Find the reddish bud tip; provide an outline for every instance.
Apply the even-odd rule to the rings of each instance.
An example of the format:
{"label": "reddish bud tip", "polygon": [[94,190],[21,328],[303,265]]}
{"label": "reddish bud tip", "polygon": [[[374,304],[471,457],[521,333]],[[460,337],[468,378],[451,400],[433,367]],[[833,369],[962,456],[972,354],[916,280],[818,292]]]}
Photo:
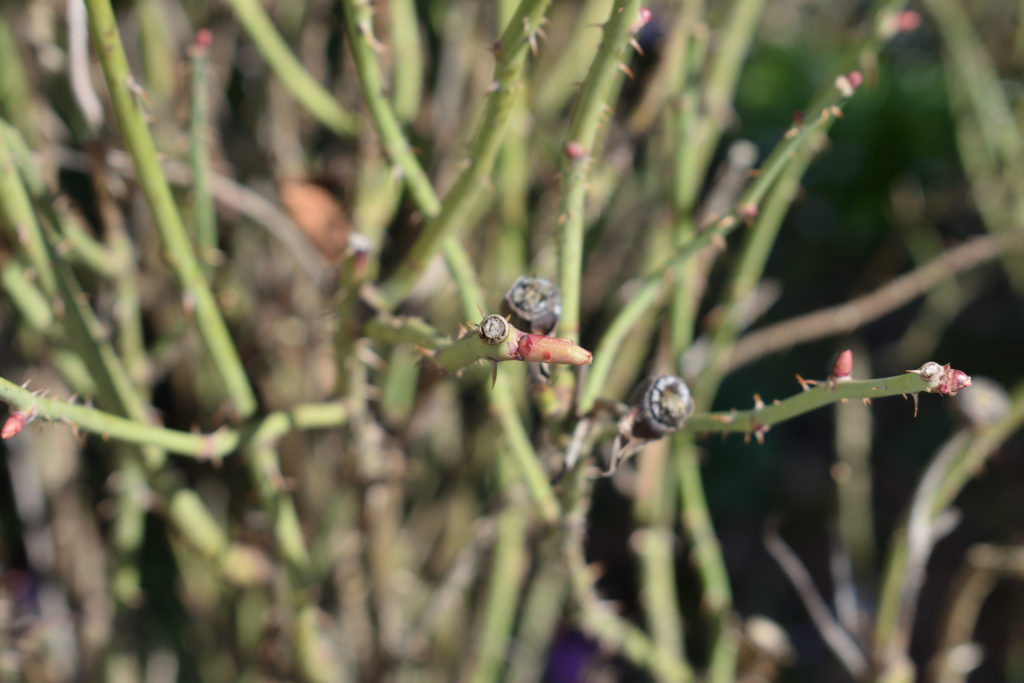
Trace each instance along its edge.
{"label": "reddish bud tip", "polygon": [[587,156],[587,152],[583,145],[575,141],[570,141],[566,143],[564,150],[567,157],[573,160],[580,159]]}
{"label": "reddish bud tip", "polygon": [[2,427],[0,427],[0,439],[5,440],[12,438],[21,432],[28,420],[28,415],[23,412],[17,411],[9,414]]}
{"label": "reddish bud tip", "polygon": [[638,12],[638,16],[636,21],[630,29],[631,33],[635,33],[638,31],[650,22],[652,18],[652,13],[650,9],[645,7],[641,7]]}
{"label": "reddish bud tip", "polygon": [[843,381],[851,379],[852,373],[852,351],[848,349],[840,352],[836,360],[832,372],[832,378],[836,381]]}
{"label": "reddish bud tip", "polygon": [[920,13],[912,10],[905,10],[898,13],[895,22],[896,30],[899,34],[913,31],[920,27],[922,20]]}
{"label": "reddish bud tip", "polygon": [[207,28],[202,28],[196,31],[194,45],[200,49],[208,49],[212,43],[212,32]]}
{"label": "reddish bud tip", "polygon": [[759,210],[756,204],[748,204],[740,207],[739,212],[740,216],[745,220],[749,221],[757,217]]}
{"label": "reddish bud tip", "polygon": [[[863,81],[863,75],[858,71],[853,71],[848,74],[836,76],[835,86],[840,93],[844,98],[848,98],[852,96],[856,90]],[[828,110],[838,117],[840,115],[838,107],[833,107]]]}
{"label": "reddish bud tip", "polygon": [[945,375],[937,390],[941,395],[955,396],[959,390],[971,386],[972,381],[970,376],[961,370],[953,369],[947,364],[945,367]]}
{"label": "reddish bud tip", "polygon": [[572,365],[589,365],[592,361],[592,353],[576,344],[569,339],[530,333],[524,333],[518,340],[515,352],[516,359],[528,362],[542,362]]}
{"label": "reddish bud tip", "polygon": [[794,124],[798,124],[803,122],[805,116],[803,110],[796,110],[792,116],[792,120]]}

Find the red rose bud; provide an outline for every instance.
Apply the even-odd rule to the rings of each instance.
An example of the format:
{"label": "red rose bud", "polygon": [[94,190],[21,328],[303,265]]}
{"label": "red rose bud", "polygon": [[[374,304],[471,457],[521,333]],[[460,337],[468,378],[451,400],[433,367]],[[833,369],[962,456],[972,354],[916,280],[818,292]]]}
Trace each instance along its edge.
{"label": "red rose bud", "polygon": [[851,379],[852,375],[852,351],[848,349],[840,352],[836,360],[832,371],[831,376],[834,381],[846,381]]}
{"label": "red rose bud", "polygon": [[948,363],[944,368],[945,372],[945,376],[939,385],[937,390],[941,395],[955,396],[960,389],[971,386],[971,377],[961,370],[952,369]]}
{"label": "red rose bud", "polygon": [[16,411],[9,414],[2,427],[0,427],[0,439],[5,440],[12,438],[21,432],[24,427],[32,418],[29,414],[20,411]]}
{"label": "red rose bud", "polygon": [[847,74],[847,78],[854,90],[856,90],[863,82],[863,76],[861,72],[857,70],[854,70]]}

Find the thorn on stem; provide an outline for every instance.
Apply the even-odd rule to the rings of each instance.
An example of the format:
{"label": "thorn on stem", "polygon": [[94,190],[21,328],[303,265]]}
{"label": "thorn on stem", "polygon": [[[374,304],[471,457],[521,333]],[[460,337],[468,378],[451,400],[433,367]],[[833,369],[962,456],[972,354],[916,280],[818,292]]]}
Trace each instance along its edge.
{"label": "thorn on stem", "polygon": [[811,389],[811,387],[818,386],[819,382],[815,380],[807,380],[803,378],[800,374],[795,374],[795,378],[800,385],[803,391],[807,391]]}

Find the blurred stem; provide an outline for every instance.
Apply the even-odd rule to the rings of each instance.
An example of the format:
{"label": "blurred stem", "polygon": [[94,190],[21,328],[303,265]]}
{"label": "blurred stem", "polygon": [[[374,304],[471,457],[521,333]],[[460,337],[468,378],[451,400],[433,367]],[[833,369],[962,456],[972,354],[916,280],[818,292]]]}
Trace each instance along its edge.
{"label": "blurred stem", "polygon": [[0,208],[9,237],[13,244],[18,244],[32,267],[40,288],[48,297],[56,298],[58,286],[56,274],[44,233],[36,217],[26,189],[19,175],[17,162],[14,155],[11,142],[17,134],[13,128],[6,125],[0,131],[0,201]]}
{"label": "blurred stem", "polygon": [[[28,327],[55,337],[59,336],[53,328],[54,322],[52,308],[46,296],[31,280],[29,270],[14,257],[9,256],[0,262],[0,283],[6,296],[23,319],[28,323]],[[69,382],[73,387],[75,383]]]}
{"label": "blurred stem", "polygon": [[[486,104],[483,116],[470,149],[468,166],[463,170],[442,203],[425,193],[422,201],[417,201],[419,207],[428,218],[426,225],[400,264],[383,285],[381,290],[383,306],[393,309],[411,290],[438,251],[445,247],[446,238],[454,236],[474,198],[486,185],[502,143],[508,121],[514,109],[514,104],[523,90],[522,74],[530,44],[541,24],[550,0],[523,0],[504,32],[495,50],[496,59],[494,85]],[[380,125],[388,123],[388,114],[381,113],[382,121],[376,124],[387,149],[386,132]],[[375,99],[364,81],[363,88],[368,100]],[[372,60],[368,45],[364,50],[366,60]],[[352,4],[355,0],[346,0],[345,6]],[[381,97],[381,109],[387,108]],[[367,71],[375,71],[375,65]],[[399,159],[392,159],[401,165]]]}
{"label": "blurred stem", "polygon": [[[83,405],[40,396],[0,377],[0,400],[15,410],[51,421],[61,421],[103,437],[134,444],[157,447],[180,455],[201,459],[215,459],[230,456],[244,440],[250,438],[249,432],[223,428],[209,434],[197,434],[148,425]],[[271,413],[262,420],[259,430],[263,438],[268,438],[268,432],[279,437],[293,429],[303,430],[332,428],[344,424],[349,416],[345,406],[338,402],[299,404],[288,410]]]}
{"label": "blurred stem", "polygon": [[342,0],[346,30],[366,104],[387,155],[401,170],[405,182],[416,204],[426,216],[435,216],[441,211],[441,204],[426,173],[421,166],[403,133],[400,124],[383,91],[383,81],[376,54],[384,48],[373,35],[371,4],[354,0]]}
{"label": "blurred stem", "polygon": [[[498,198],[498,210],[501,225],[494,243],[494,251],[488,254],[489,276],[484,286],[492,285],[499,289],[507,286],[526,271],[527,250],[529,235],[529,193],[531,178],[529,132],[531,116],[522,98],[513,103],[513,110],[509,118],[508,130],[502,144],[497,161],[498,184],[501,188]],[[501,0],[497,4],[499,30],[513,18],[517,4],[516,0]]]}
{"label": "blurred stem", "polygon": [[572,492],[568,497],[574,502],[565,519],[563,556],[569,572],[572,595],[580,613],[578,619],[582,630],[596,640],[600,648],[607,648],[623,657],[633,665],[649,671],[659,680],[674,681],[693,681],[693,673],[688,664],[671,653],[664,651],[640,629],[621,617],[598,595],[595,585],[596,578],[586,563],[584,548],[587,510],[591,501],[591,485],[589,467],[579,466],[570,475]]}
{"label": "blurred stem", "polygon": [[[512,630],[525,569],[527,565],[526,550],[527,518],[522,508],[511,500],[498,516],[492,566],[483,605],[483,622],[478,641],[474,667],[464,679],[483,682],[501,680],[502,671],[508,662]],[[502,489],[507,494],[511,494],[514,482],[507,445],[499,455],[496,464]]]}
{"label": "blurred stem", "polygon": [[[870,408],[855,402],[835,403],[835,449],[842,476],[836,476],[838,529],[841,549],[847,554],[852,568],[854,586],[862,587],[870,586],[874,572],[876,558],[872,487],[871,451],[874,423]],[[853,346],[853,356],[856,361],[854,371],[857,376],[871,375],[870,354],[862,344]],[[842,610],[837,609],[841,620],[853,634],[863,633],[861,627],[860,608],[854,605],[853,614],[854,620],[844,618]]]}
{"label": "blurred stem", "polygon": [[533,683],[542,679],[546,658],[550,645],[555,639],[558,625],[564,610],[568,588],[565,568],[558,558],[558,548],[554,544],[557,534],[550,534],[538,550],[535,563],[537,570],[528,586],[515,638],[515,655],[509,659],[507,680],[511,683]]}
{"label": "blurred stem", "polygon": [[416,8],[414,0],[390,0],[388,4],[388,14],[390,29],[390,42],[393,50],[391,95],[395,113],[398,120],[408,123],[414,119],[419,109],[422,96],[423,68],[423,56]]}
{"label": "blurred stem", "polygon": [[193,178],[194,239],[198,255],[208,279],[212,277],[214,253],[217,247],[217,221],[216,208],[210,188],[210,162],[207,139],[209,127],[208,118],[208,86],[206,74],[209,61],[209,46],[196,40],[191,47],[189,146],[189,155]]}
{"label": "blurred stem", "polygon": [[641,599],[649,631],[658,651],[658,656],[669,657],[685,663],[684,630],[676,587],[675,544],[674,522],[675,518],[676,483],[675,472],[668,465],[668,442],[662,441],[647,448],[638,464],[638,489],[634,505],[634,517],[642,527],[637,533],[637,554],[640,566],[642,591]]}
{"label": "blurred stem", "polygon": [[278,551],[300,582],[304,579],[309,568],[309,554],[294,502],[282,472],[276,444],[280,427],[274,423],[287,418],[280,413],[274,421],[265,420],[254,433],[245,451],[245,458],[250,471],[250,475],[263,507],[270,519]]}
{"label": "blurred stem", "polygon": [[315,80],[292,53],[258,0],[229,0],[230,5],[248,35],[283,85],[310,114],[337,135],[341,137],[350,137],[359,132],[358,117],[343,108],[331,94]]}
{"label": "blurred stem", "polygon": [[138,180],[152,212],[166,258],[182,289],[185,300],[194,307],[197,327],[239,417],[247,418],[257,410],[257,402],[226,325],[194,254],[175,201],[160,165],[155,147],[147,126],[141,99],[136,92],[138,87],[131,74],[109,0],[87,0],[90,33],[105,76],[115,115],[126,145],[134,161]]}
{"label": "blurred stem", "polygon": [[692,177],[698,184],[710,165],[711,157],[719,143],[723,131],[733,120],[732,106],[739,77],[749,51],[765,5],[765,0],[734,0],[728,21],[720,32],[715,50],[709,61],[707,77],[703,89],[703,113],[695,129],[693,168],[699,173]]}
{"label": "blurred stem", "polygon": [[177,55],[170,45],[168,26],[169,20],[164,3],[159,0],[136,0],[135,5],[139,30],[138,45],[143,57],[145,80],[147,91],[162,112],[172,101],[175,88]]}
{"label": "blurred stem", "polygon": [[[69,264],[55,257],[52,243],[57,239],[52,230],[46,234],[33,209],[29,195],[29,188],[39,202],[45,201],[45,186],[18,132],[4,123],[0,132],[0,197],[5,223],[16,226],[18,234],[35,237],[24,241],[43,249],[38,255],[52,274],[53,279],[45,293],[53,303],[18,299],[28,306],[42,306],[45,311],[60,308],[61,328],[51,328],[55,318],[30,314],[25,317],[31,322],[46,326],[39,329],[59,345],[67,345],[86,367],[100,404],[140,422],[148,419],[146,400],[134,386],[83,292]],[[137,460],[138,454],[122,452],[117,465],[123,474],[123,488],[118,495],[118,515],[115,521],[116,564],[113,589],[120,606],[135,606],[140,598],[139,572],[136,562],[144,528],[145,506],[140,492],[146,469],[156,472],[163,464],[167,455],[157,447],[149,446],[142,449],[142,461]],[[12,289],[35,293],[35,289],[28,280],[11,284],[7,279],[5,283]],[[48,218],[55,224],[62,220],[46,202]],[[123,266],[129,261],[116,261],[120,277],[133,272]],[[82,387],[83,383],[68,377],[73,386]],[[30,187],[26,188],[19,170]],[[10,269],[10,264],[4,264],[4,271]]]}
{"label": "blurred stem", "polygon": [[119,605],[136,608],[144,597],[141,586],[141,572],[137,562],[145,533],[147,483],[145,470],[140,460],[131,453],[122,453],[118,460],[118,475],[117,510],[113,524],[112,543],[114,554],[115,566],[111,580],[111,590]]}
{"label": "blurred stem", "polygon": [[616,0],[604,28],[601,45],[591,65],[575,108],[567,138],[567,146],[563,153],[561,176],[561,200],[558,215],[560,226],[559,239],[560,267],[559,283],[564,311],[557,327],[561,335],[574,340],[579,339],[580,303],[580,286],[582,274],[584,219],[587,172],[597,158],[595,143],[599,127],[608,113],[609,102],[625,64],[624,60],[631,36],[631,27],[638,21],[640,0]]}
{"label": "blurred stem", "polygon": [[15,15],[11,14],[0,16],[0,64],[4,65],[0,72],[0,116],[8,119],[26,137],[33,141],[36,127],[31,114],[33,107],[30,86],[15,36],[8,19]]}
{"label": "blurred stem", "polygon": [[[974,114],[978,119],[988,154],[1004,165],[1011,186],[1019,188],[1024,170],[1024,143],[1019,126],[985,45],[975,32],[970,17],[962,4],[948,0],[924,0],[926,5],[936,21],[959,81],[965,89]],[[1018,220],[1024,218],[1019,212],[1015,215]]]}
{"label": "blurred stem", "polygon": [[730,618],[732,596],[728,575],[712,523],[701,479],[699,456],[691,434],[681,433],[673,436],[673,459],[676,464],[681,505],[681,519],[684,532],[693,546],[693,560],[702,584],[702,603],[706,611],[710,629],[711,651],[708,674],[708,681],[725,683],[734,679],[739,643]]}
{"label": "blurred stem", "polygon": [[[20,168],[11,152],[11,141],[22,142],[14,128],[4,127],[0,137],[0,215],[8,228],[14,228],[18,240],[27,250],[29,245],[41,251],[32,255],[33,265],[49,273],[50,280],[39,278],[44,294],[52,300],[51,307],[61,306],[64,343],[77,353],[87,366],[97,389],[97,399],[101,405],[117,411],[138,422],[148,420],[146,402],[135,388],[112,345],[106,339],[106,332],[90,306],[70,266],[64,261],[53,257],[51,242],[55,235],[45,233],[34,211],[26,188],[18,172]],[[161,465],[165,456],[157,450],[146,451],[147,468],[156,469]],[[35,169],[25,169],[30,173]]]}
{"label": "blurred stem", "polygon": [[[874,630],[875,657],[889,666],[897,665],[906,655],[912,624],[907,622],[908,601],[916,601],[915,579],[910,575],[915,566],[927,561],[927,556],[912,558],[911,523],[934,525],[935,520],[946,511],[969,481],[982,472],[985,463],[1005,441],[1024,425],[1024,385],[1019,385],[1013,392],[1009,412],[996,422],[973,433],[963,431],[946,445],[954,451],[936,457],[916,490],[909,518],[891,536]],[[915,520],[914,510],[920,510],[926,519]],[[913,533],[920,535],[923,530],[914,528]]]}
{"label": "blurred stem", "polygon": [[[683,64],[680,69],[681,83],[678,89],[678,105],[670,112],[670,120],[674,135],[673,163],[674,167],[673,204],[675,227],[674,244],[682,244],[695,236],[696,201],[707,171],[698,164],[699,110],[700,101],[699,80],[707,49],[708,33],[706,26],[698,23],[704,12],[704,0],[687,0],[681,13],[679,32],[684,43]],[[692,341],[699,300],[691,284],[698,271],[689,261],[678,265],[674,278],[681,286],[675,287],[671,302],[670,317],[671,330],[670,341],[672,352],[677,357]]]}
{"label": "blurred stem", "polygon": [[539,121],[550,121],[563,108],[574,93],[574,89],[585,74],[599,45],[599,37],[598,32],[612,5],[612,0],[586,0],[579,6],[574,29],[568,37],[568,42],[558,50],[557,61],[538,75],[538,86],[531,109]]}

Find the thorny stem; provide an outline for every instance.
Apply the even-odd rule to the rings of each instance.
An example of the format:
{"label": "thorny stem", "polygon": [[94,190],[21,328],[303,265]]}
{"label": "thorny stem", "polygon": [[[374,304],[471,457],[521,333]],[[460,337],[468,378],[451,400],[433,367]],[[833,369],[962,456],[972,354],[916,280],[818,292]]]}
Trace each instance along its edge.
{"label": "thorny stem", "polygon": [[[482,338],[478,327],[469,330],[455,340],[446,339],[424,321],[414,318],[398,318],[383,314],[367,322],[363,332],[369,337],[381,341],[411,343],[425,352],[434,351],[428,355],[446,372],[455,372],[477,361],[499,362],[512,360],[575,365],[585,365],[591,362],[592,356],[590,352],[566,339],[524,332],[507,322],[503,337],[488,342]],[[485,321],[496,316],[484,316]]]}
{"label": "thorny stem", "polygon": [[[590,352],[575,344],[571,340],[523,332],[506,322],[506,332],[498,341],[487,342],[475,331],[465,335],[443,348],[436,354],[435,359],[442,368],[451,372],[481,359],[495,362],[513,360],[575,365],[588,365],[592,357]],[[486,316],[484,322],[497,318],[504,320],[499,316]]]}
{"label": "thorny stem", "polygon": [[233,343],[228,329],[195,255],[170,188],[159,164],[158,155],[146,122],[142,99],[130,70],[109,0],[86,0],[91,37],[105,77],[117,121],[128,150],[134,161],[139,184],[151,209],[166,259],[183,291],[184,298],[194,307],[197,326],[240,419],[250,417],[257,410],[257,400]]}
{"label": "thorny stem", "polygon": [[[110,342],[106,340],[102,325],[85,298],[74,272],[66,261],[52,257],[50,242],[55,240],[53,233],[46,234],[34,211],[25,185],[19,175],[19,170],[27,175],[35,169],[16,166],[11,154],[13,143],[21,139],[15,130],[7,128],[0,138],[0,217],[24,235],[37,235],[43,249],[41,262],[51,269],[52,281],[40,281],[44,294],[52,299],[46,308],[56,308],[56,300],[61,300],[63,312],[61,324],[64,341],[84,362],[97,389],[97,397],[104,406],[141,422],[147,419],[146,403],[133,385],[125,368]],[[148,467],[156,469],[163,462],[164,454],[150,450],[145,454]],[[43,328],[43,333],[56,334],[52,328]],[[41,192],[42,187],[34,187],[34,191]]]}
{"label": "thorny stem", "polygon": [[343,0],[342,5],[345,16],[345,27],[365,100],[375,127],[381,138],[381,142],[388,156],[401,170],[404,179],[418,207],[428,216],[437,215],[441,209],[441,202],[434,190],[429,179],[401,130],[401,126],[383,91],[383,81],[376,54],[382,48],[373,33],[371,4],[360,0]]}
{"label": "thorny stem", "polygon": [[[826,380],[786,399],[744,411],[695,413],[687,420],[685,428],[694,433],[710,433],[715,432],[752,434],[759,439],[771,426],[837,401],[848,400],[863,400],[869,402],[873,399],[898,395],[908,396],[920,393],[940,393],[942,378],[927,382],[916,370],[900,375],[876,379],[835,382]],[[755,394],[755,403],[760,399]]]}
{"label": "thorny stem", "polygon": [[[190,433],[141,423],[84,405],[43,397],[0,377],[0,401],[7,403],[11,408],[34,418],[65,422],[74,427],[111,439],[133,444],[154,446],[179,455],[201,459],[216,459],[232,455],[251,432],[224,428],[209,434]],[[262,421],[256,432],[264,443],[272,438],[279,438],[292,429],[321,429],[339,426],[347,420],[348,410],[338,401],[319,404],[306,404],[269,414]]]}
{"label": "thorny stem", "polygon": [[601,45],[588,73],[571,123],[562,165],[561,202],[558,219],[561,224],[560,237],[560,287],[563,303],[563,312],[558,329],[569,339],[579,339],[580,293],[583,255],[584,207],[587,173],[596,156],[595,143],[599,127],[604,119],[609,116],[608,102],[621,71],[625,54],[629,46],[630,28],[638,22],[640,0],[617,0],[605,25]]}
{"label": "thorny stem", "polygon": [[190,83],[189,158],[193,174],[194,234],[196,249],[201,263],[205,264],[208,277],[212,272],[211,259],[217,246],[217,220],[215,203],[210,188],[210,161],[207,142],[209,101],[207,75],[211,35],[209,30],[203,29],[198,32],[191,48],[190,59],[191,68]]}

